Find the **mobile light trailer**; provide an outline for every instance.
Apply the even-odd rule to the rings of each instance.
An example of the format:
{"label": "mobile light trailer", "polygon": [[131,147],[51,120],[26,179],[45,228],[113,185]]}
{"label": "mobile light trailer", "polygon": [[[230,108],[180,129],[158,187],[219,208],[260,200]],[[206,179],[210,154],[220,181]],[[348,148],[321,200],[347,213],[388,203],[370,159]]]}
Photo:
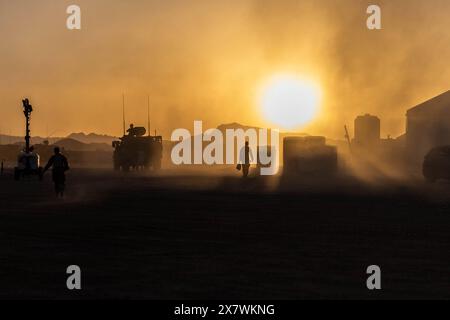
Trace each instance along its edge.
{"label": "mobile light trailer", "polygon": [[32,151],[30,144],[30,125],[31,115],[33,108],[28,99],[22,100],[23,106],[23,112],[25,116],[26,122],[25,149],[18,154],[17,165],[14,169],[14,179],[19,180],[22,178],[29,176],[35,176],[42,180],[43,176],[43,169],[40,165],[40,158],[38,154]]}

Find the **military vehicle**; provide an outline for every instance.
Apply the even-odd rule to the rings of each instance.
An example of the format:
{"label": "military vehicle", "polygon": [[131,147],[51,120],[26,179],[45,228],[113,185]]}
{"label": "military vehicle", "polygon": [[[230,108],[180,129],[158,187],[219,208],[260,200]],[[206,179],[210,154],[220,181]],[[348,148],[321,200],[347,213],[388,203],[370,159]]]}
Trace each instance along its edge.
{"label": "military vehicle", "polygon": [[43,174],[43,169],[40,165],[40,158],[38,154],[34,152],[34,148],[30,146],[30,126],[31,114],[33,110],[32,106],[27,99],[22,100],[24,110],[23,112],[25,116],[26,120],[25,148],[18,156],[17,165],[14,169],[14,179],[19,180],[24,177],[29,176],[35,176],[42,180]]}
{"label": "military vehicle", "polygon": [[439,179],[450,179],[450,146],[443,146],[434,148],[425,156],[423,166],[423,174],[425,178],[428,182],[434,182]]}
{"label": "military vehicle", "polygon": [[123,171],[149,169],[158,170],[161,168],[162,154],[162,136],[145,136],[147,130],[143,127],[135,127],[132,124],[125,135],[118,141],[113,141],[112,145],[114,149],[113,157],[114,169]]}

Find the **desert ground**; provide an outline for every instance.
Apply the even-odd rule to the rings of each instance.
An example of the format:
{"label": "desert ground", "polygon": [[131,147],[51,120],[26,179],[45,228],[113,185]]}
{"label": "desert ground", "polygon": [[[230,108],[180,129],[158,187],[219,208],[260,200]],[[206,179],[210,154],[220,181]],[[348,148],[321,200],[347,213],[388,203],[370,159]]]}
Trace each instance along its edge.
{"label": "desert ground", "polygon": [[[75,168],[68,173],[66,199],[55,199],[49,173],[41,183],[33,179],[16,182],[7,170],[0,178],[0,298],[69,299],[125,298],[150,299],[394,299],[402,298],[450,299],[450,183],[442,181],[430,186],[419,179],[408,182],[388,181],[372,184],[348,177],[310,182],[274,177],[252,177],[246,180],[240,178],[237,172],[220,172],[215,174],[164,172],[159,174],[115,173],[111,170],[100,170]],[[82,272],[82,291],[69,291],[66,287],[66,268],[70,265],[80,265]],[[366,268],[370,265],[380,265],[382,273],[382,290],[370,292],[366,287]]]}

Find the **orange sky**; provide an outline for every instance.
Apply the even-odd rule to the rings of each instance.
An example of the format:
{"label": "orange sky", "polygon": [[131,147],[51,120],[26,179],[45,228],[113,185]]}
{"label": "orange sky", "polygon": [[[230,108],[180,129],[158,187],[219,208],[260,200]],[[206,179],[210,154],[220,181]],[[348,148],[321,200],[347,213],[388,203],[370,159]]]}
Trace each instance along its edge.
{"label": "orange sky", "polygon": [[[312,0],[308,1],[280,0],[242,0],[238,1],[194,0],[123,1],[115,0],[81,0],[73,1],[51,0],[0,0],[0,133],[24,134],[20,100],[28,96],[35,107],[32,125],[33,135],[53,134],[59,136],[81,131],[119,135],[122,130],[121,114],[122,92],[126,93],[127,121],[146,126],[147,113],[147,93],[150,94],[153,125],[168,139],[173,129],[181,127],[192,128],[193,120],[203,120],[206,126],[214,127],[222,123],[237,122],[249,125],[267,126],[255,102],[257,89],[272,74],[289,72],[313,79],[322,86],[324,97],[321,114],[312,124],[298,131],[327,135],[332,138],[342,138],[344,123],[351,126],[356,115],[369,112],[382,118],[382,134],[397,136],[404,131],[404,118],[406,109],[428,98],[450,89],[450,35],[448,28],[450,17],[450,0],[416,0],[376,1],[382,8],[383,31],[366,30],[366,7],[374,1],[348,0]],[[82,31],[68,31],[65,26],[67,6],[74,3],[80,5],[82,12]]]}

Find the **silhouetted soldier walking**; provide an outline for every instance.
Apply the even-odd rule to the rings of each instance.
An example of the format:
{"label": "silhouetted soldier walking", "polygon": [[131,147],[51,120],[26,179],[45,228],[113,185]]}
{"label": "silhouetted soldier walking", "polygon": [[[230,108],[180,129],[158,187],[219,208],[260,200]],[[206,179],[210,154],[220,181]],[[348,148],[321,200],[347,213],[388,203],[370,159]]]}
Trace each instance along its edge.
{"label": "silhouetted soldier walking", "polygon": [[253,155],[251,150],[249,146],[249,142],[247,140],[245,143],[245,147],[243,148],[242,149],[240,153],[240,161],[242,164],[242,170],[243,176],[244,178],[248,177],[250,165],[253,160]]}
{"label": "silhouetted soldier walking", "polygon": [[54,147],[54,154],[49,160],[43,171],[45,173],[52,166],[52,177],[55,187],[56,196],[64,197],[65,183],[65,173],[69,168],[68,162],[66,157],[60,153],[59,147]]}

